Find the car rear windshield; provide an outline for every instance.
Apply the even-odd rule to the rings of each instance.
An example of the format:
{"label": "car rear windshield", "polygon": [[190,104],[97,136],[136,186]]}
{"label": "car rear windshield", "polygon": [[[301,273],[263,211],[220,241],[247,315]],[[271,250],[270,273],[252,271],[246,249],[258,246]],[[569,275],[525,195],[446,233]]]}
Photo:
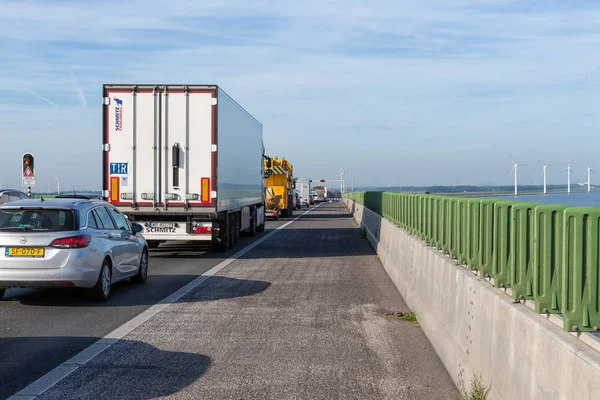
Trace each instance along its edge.
{"label": "car rear windshield", "polygon": [[68,209],[0,209],[0,231],[30,231],[49,232],[70,231],[75,229],[73,211]]}

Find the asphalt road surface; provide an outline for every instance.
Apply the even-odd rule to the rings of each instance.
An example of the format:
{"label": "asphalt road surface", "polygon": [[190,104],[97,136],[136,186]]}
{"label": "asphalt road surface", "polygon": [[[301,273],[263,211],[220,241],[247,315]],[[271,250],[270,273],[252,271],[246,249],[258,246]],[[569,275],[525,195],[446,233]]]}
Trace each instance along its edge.
{"label": "asphalt road surface", "polygon": [[279,221],[267,221],[266,232],[251,238],[242,236],[237,245],[226,253],[211,252],[206,246],[165,244],[150,253],[149,274],[146,284],[136,285],[126,281],[115,285],[109,301],[101,303],[88,300],[83,290],[73,289],[50,290],[8,289],[0,304],[0,399],[6,398],[29,384],[47,372],[115,329],[241,249],[287,221],[281,218]]}
{"label": "asphalt road surface", "polygon": [[[360,230],[341,204],[324,204],[267,238],[236,260],[221,264],[220,270],[172,304],[168,305],[94,358],[87,359],[55,385],[48,385],[37,399],[87,398],[102,399],[146,399],[164,397],[175,399],[452,399],[457,397],[456,387],[421,329],[412,323],[395,318],[392,314],[409,311],[367,240],[361,239]],[[83,300],[74,294],[58,294],[36,291],[9,293],[11,300],[0,303],[2,323],[8,327],[0,348],[4,363],[0,368],[3,395],[13,393],[215,265],[228,256],[179,247],[159,250],[151,255],[153,274],[144,288],[126,284],[116,290],[109,303],[100,305]],[[286,222],[278,221],[267,225],[272,229]],[[252,242],[248,239],[236,249]]]}

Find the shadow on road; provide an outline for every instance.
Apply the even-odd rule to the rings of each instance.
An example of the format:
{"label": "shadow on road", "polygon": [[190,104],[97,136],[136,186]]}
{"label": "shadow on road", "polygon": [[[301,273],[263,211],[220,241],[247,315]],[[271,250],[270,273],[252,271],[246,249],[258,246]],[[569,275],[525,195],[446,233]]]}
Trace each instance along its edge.
{"label": "shadow on road", "polygon": [[[195,381],[208,370],[212,362],[211,358],[205,355],[161,350],[146,343],[128,340],[120,340],[44,394],[44,399],[84,398],[105,399],[125,398],[130,399],[145,399],[158,398],[175,394]],[[89,337],[70,337],[58,336],[49,337],[0,338],[0,382],[0,398],[5,398],[21,390],[55,367],[56,360],[37,357],[38,349],[46,349],[59,346],[64,343],[81,342],[82,345],[95,343],[99,338]]]}
{"label": "shadow on road", "polygon": [[[141,300],[131,288],[138,287],[125,282],[114,285],[109,301],[101,302],[89,300],[86,291],[82,289],[51,289],[31,291],[16,297],[10,298],[2,302],[17,301],[24,305],[48,307],[112,307],[152,305],[163,299],[149,299]],[[217,276],[212,276],[190,294],[178,300],[178,302],[214,301],[255,295],[264,291],[270,287],[270,282],[251,280],[246,280]],[[160,285],[160,279],[171,279],[167,276],[156,275],[148,277],[148,283]],[[195,277],[190,277],[190,281]]]}

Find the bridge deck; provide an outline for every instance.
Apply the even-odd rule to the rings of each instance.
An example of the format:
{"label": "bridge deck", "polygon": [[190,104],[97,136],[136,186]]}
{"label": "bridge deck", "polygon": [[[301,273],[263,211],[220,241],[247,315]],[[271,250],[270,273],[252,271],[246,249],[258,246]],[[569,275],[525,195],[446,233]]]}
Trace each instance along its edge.
{"label": "bridge deck", "polygon": [[305,398],[312,399],[358,398],[363,399],[456,399],[456,388],[422,331],[413,324],[387,315],[409,311],[368,242],[360,237],[360,231],[341,204],[324,204],[281,230],[221,270],[174,304],[170,305],[40,396],[44,399],[87,398],[145,399],[166,396],[170,398],[263,399]]}

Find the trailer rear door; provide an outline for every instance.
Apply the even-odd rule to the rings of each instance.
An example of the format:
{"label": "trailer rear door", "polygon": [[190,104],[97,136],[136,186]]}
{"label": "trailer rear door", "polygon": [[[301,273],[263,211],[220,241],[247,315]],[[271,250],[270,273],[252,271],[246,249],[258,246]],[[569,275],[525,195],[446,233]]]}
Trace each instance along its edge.
{"label": "trailer rear door", "polygon": [[215,139],[215,125],[216,87],[206,86],[195,87],[171,86],[128,86],[106,85],[104,89],[104,184],[105,196],[110,203],[120,206],[131,206],[133,202],[140,207],[180,207],[186,205],[190,207],[210,207],[214,205],[216,195],[214,174],[216,144]]}

